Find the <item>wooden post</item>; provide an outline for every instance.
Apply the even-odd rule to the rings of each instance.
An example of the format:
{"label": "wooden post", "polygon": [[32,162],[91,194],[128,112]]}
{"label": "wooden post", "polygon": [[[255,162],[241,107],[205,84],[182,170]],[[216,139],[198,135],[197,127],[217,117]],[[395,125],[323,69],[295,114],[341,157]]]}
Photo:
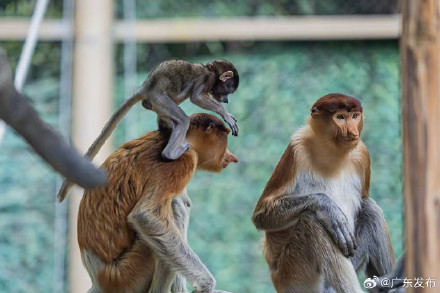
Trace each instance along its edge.
{"label": "wooden post", "polygon": [[402,0],[403,21],[401,45],[402,77],[402,110],[403,132],[404,162],[404,186],[407,262],[405,275],[409,278],[430,278],[436,278],[436,288],[428,288],[424,282],[425,288],[408,288],[408,292],[439,292],[440,282],[440,115],[440,0]]}
{"label": "wooden post", "polygon": [[[72,135],[72,140],[76,147],[84,153],[98,135],[111,115],[113,88],[112,51],[113,42],[112,37],[113,1],[103,0],[75,0],[75,6],[74,29],[75,29],[73,66]],[[69,285],[71,293],[86,293],[91,286],[90,279],[82,264],[77,241],[76,229],[78,208],[82,193],[81,189],[75,188],[70,195],[69,222],[69,242],[70,246],[69,261]],[[108,145],[101,150],[95,161],[99,164],[109,155],[110,149]]]}

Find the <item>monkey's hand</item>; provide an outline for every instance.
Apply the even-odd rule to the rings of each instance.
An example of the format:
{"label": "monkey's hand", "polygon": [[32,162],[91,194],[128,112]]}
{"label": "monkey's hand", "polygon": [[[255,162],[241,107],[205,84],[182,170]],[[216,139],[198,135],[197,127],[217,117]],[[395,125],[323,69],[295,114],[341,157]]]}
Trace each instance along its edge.
{"label": "monkey's hand", "polygon": [[348,225],[348,221],[345,215],[338,205],[332,200],[325,195],[322,200],[321,208],[316,212],[318,220],[324,227],[330,235],[333,240],[339,247],[344,255],[344,256],[349,257],[354,255],[354,252],[357,247],[356,241],[354,236],[351,232]]}
{"label": "monkey's hand", "polygon": [[224,120],[230,127],[232,131],[232,135],[237,136],[238,134],[239,128],[238,130],[237,119],[231,114],[226,112],[222,117]]}

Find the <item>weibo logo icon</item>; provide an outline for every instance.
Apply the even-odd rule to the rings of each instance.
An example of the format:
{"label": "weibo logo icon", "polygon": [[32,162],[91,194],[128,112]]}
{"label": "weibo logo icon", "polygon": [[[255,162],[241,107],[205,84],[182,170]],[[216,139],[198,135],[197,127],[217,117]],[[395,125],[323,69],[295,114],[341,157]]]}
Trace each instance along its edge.
{"label": "weibo logo icon", "polygon": [[369,278],[365,280],[363,284],[365,288],[373,288],[377,286],[378,277],[377,276],[373,276],[373,278]]}

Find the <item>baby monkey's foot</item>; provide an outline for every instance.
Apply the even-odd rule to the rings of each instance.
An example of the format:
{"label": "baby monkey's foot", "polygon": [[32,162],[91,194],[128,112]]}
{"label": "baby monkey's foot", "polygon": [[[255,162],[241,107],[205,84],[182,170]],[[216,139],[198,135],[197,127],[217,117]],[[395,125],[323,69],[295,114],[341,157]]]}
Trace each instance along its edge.
{"label": "baby monkey's foot", "polygon": [[185,142],[172,152],[171,152],[165,148],[162,153],[163,160],[164,159],[168,161],[173,161],[177,159],[186,152],[190,148],[190,144],[186,141]]}

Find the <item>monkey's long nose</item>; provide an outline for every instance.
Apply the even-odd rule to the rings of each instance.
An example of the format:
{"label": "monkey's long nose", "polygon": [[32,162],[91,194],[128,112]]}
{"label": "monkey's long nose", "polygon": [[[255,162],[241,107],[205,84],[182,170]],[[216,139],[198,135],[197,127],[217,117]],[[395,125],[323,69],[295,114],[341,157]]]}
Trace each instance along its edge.
{"label": "monkey's long nose", "polygon": [[347,133],[347,137],[350,139],[354,140],[359,139],[359,133],[356,129],[356,131],[350,131]]}
{"label": "monkey's long nose", "polygon": [[359,136],[360,134],[358,129],[357,126],[352,126],[350,125],[347,130],[347,137],[354,140],[359,138]]}
{"label": "monkey's long nose", "polygon": [[230,155],[228,159],[229,163],[230,162],[238,163],[239,161],[238,159],[234,154],[230,153]]}
{"label": "monkey's long nose", "polygon": [[223,163],[223,168],[226,168],[231,162],[238,163],[238,158],[227,149],[226,150],[226,151]]}

